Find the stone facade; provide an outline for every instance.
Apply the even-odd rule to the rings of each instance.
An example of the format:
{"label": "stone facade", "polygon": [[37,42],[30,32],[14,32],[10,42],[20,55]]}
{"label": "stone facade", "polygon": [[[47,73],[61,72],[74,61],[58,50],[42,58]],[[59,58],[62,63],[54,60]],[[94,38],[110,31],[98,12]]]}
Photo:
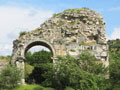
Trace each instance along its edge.
{"label": "stone facade", "polygon": [[[14,46],[13,47],[13,51],[11,61],[11,63],[15,63],[23,69],[24,69],[25,53],[26,55],[27,50],[36,45],[41,45],[46,47],[49,48],[53,55],[53,60],[55,61],[56,56],[59,55],[63,56],[69,53],[71,55],[76,57],[76,56],[82,52],[82,51],[87,50],[96,56],[97,60],[103,62],[106,67],[109,65],[108,56],[108,46],[106,40],[105,22],[104,21],[102,15],[92,10],[90,10],[86,8],[81,8],[83,9],[69,9],[64,11],[64,12],[56,14],[54,14],[54,16],[46,21],[38,28],[37,29],[30,32],[22,32],[18,39],[13,42]],[[24,84],[24,79],[23,82]]]}

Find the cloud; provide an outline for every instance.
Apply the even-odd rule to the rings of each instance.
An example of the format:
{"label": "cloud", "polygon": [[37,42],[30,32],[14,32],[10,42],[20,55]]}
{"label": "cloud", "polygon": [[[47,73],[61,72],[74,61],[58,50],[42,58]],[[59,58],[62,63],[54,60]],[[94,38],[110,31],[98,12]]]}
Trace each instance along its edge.
{"label": "cloud", "polygon": [[7,44],[5,45],[0,45],[0,54],[1,56],[5,56],[10,55],[10,54],[12,50],[12,45]]}
{"label": "cloud", "polygon": [[120,11],[120,6],[118,7],[114,7],[109,9],[109,11]]}
{"label": "cloud", "polygon": [[0,55],[2,55],[11,54],[12,48],[12,41],[16,39],[21,31],[29,31],[34,29],[40,26],[40,24],[44,22],[47,19],[52,16],[53,12],[53,11],[44,10],[33,8],[21,8],[17,7],[5,6],[0,6]]}
{"label": "cloud", "polygon": [[120,28],[114,28],[114,30],[110,36],[108,36],[108,40],[111,40],[120,39]]}

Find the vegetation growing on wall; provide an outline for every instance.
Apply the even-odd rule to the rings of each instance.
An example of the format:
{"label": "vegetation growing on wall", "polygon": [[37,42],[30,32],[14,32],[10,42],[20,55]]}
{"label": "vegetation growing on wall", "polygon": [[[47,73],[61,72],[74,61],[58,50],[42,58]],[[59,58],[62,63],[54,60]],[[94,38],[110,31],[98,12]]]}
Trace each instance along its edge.
{"label": "vegetation growing on wall", "polygon": [[27,32],[25,31],[21,32],[20,31],[20,36],[18,37],[22,37],[22,36],[27,34]]}
{"label": "vegetation growing on wall", "polygon": [[77,14],[80,14],[82,10],[86,10],[89,10],[89,8],[85,7],[83,7],[81,11],[80,9],[75,8],[73,9],[68,9],[63,11],[66,12],[70,12],[72,15],[73,12],[77,12]]}

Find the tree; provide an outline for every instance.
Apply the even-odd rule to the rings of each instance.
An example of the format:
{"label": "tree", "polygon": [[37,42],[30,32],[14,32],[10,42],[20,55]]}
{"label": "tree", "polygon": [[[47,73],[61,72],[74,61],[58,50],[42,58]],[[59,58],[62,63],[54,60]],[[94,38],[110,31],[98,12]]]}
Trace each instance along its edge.
{"label": "tree", "polygon": [[18,86],[18,84],[21,79],[21,72],[19,68],[18,70],[18,68],[14,66],[9,65],[5,67],[0,74],[0,88],[3,89],[11,89],[17,86]]}
{"label": "tree", "polygon": [[46,69],[45,68],[47,67],[47,63],[51,63],[52,61],[51,56],[52,56],[51,52],[46,51],[42,50],[43,51],[34,52],[32,55],[31,52],[28,52],[26,55],[27,62],[25,63],[27,63],[26,66],[26,82],[28,83],[32,83],[41,84],[45,79],[42,75],[45,71],[46,73]]}
{"label": "tree", "polygon": [[110,54],[109,52],[110,58],[109,56],[110,66],[109,64],[110,70],[109,69],[110,72],[110,76],[109,80],[110,86],[108,87],[112,90],[119,90],[120,88],[119,84],[120,86],[120,39],[116,39],[118,40],[110,40],[108,41],[109,49]]}
{"label": "tree", "polygon": [[32,55],[31,52],[28,52],[26,55],[27,63],[33,66],[39,66],[39,64],[43,64],[50,63],[52,62],[52,58],[51,60],[52,55],[51,52],[46,51],[42,50],[37,52],[34,52]]}
{"label": "tree", "polygon": [[[101,75],[106,72],[106,71],[105,67],[101,64],[97,64],[96,61],[95,57],[91,55],[91,54],[87,52],[82,52],[84,53],[80,54],[78,59],[71,57],[73,56],[68,55],[64,57],[59,56],[57,61],[54,65],[50,65],[50,68],[48,72],[45,72],[44,76],[46,80],[44,81],[44,85],[46,86],[50,86],[57,89],[58,90],[63,90],[67,87],[71,87],[75,89],[76,90],[103,90],[105,89],[104,84],[104,82],[105,78]],[[103,70],[100,70],[101,69]]]}

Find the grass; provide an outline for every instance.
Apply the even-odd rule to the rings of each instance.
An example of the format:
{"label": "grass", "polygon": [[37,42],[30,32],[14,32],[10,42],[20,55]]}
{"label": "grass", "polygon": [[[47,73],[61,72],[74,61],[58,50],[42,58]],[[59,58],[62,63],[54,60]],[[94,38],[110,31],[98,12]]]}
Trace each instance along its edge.
{"label": "grass", "polygon": [[27,85],[23,85],[18,87],[12,90],[55,90],[51,88],[46,88],[40,85],[33,85],[25,84]]}
{"label": "grass", "polygon": [[61,13],[55,14],[57,13],[53,14],[53,17],[56,17],[61,15]]}

